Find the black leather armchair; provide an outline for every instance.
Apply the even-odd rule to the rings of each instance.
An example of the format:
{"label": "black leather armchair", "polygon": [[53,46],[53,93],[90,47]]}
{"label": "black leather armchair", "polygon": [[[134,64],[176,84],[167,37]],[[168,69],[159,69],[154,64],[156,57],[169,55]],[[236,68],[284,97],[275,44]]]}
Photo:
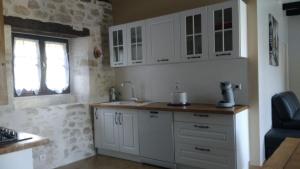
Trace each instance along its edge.
{"label": "black leather armchair", "polygon": [[290,91],[286,92],[285,92],[277,94],[272,97],[272,128],[265,136],[265,152],[266,158],[269,158],[272,154],[279,146],[283,140],[287,137],[293,137],[300,138],[300,104],[298,99],[294,93]]}

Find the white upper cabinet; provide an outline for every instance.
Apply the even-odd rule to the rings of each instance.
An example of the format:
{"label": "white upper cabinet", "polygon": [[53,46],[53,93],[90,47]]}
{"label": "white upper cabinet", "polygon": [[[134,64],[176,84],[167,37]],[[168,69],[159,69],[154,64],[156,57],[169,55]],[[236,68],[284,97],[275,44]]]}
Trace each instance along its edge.
{"label": "white upper cabinet", "polygon": [[116,26],[110,27],[109,31],[110,43],[110,58],[111,66],[113,67],[117,67],[126,66],[127,64],[127,57],[128,53],[127,52],[127,48],[125,43],[126,39],[126,25],[120,25]]}
{"label": "white upper cabinet", "polygon": [[147,20],[147,25],[146,23],[147,31],[147,51],[148,55],[147,60],[147,64],[155,64],[175,62],[178,61],[180,52],[180,27],[179,18],[177,14],[171,14],[173,15],[168,15]]}
{"label": "white upper cabinet", "polygon": [[185,61],[191,61],[200,60],[206,58],[208,58],[208,47],[207,38],[208,40],[207,33],[207,8],[205,7],[203,8],[199,8],[186,11],[185,11],[180,14],[181,24],[181,56],[184,62]]}
{"label": "white upper cabinet", "polygon": [[145,63],[146,53],[146,31],[145,22],[143,21],[138,21],[140,22],[136,22],[127,24],[127,41],[128,47],[127,45],[128,51],[128,65],[140,65]]}
{"label": "white upper cabinet", "polygon": [[181,62],[190,62],[208,59],[236,58],[247,57],[247,8],[244,0],[232,0],[226,2],[185,11],[149,19],[111,27],[109,32],[110,40],[111,67],[115,67],[149,64],[157,64]]}
{"label": "white upper cabinet", "polygon": [[209,41],[209,51],[210,57],[215,58],[226,58],[247,57],[247,25],[246,4],[242,1],[229,1],[219,4],[213,5],[208,7],[208,19]]}

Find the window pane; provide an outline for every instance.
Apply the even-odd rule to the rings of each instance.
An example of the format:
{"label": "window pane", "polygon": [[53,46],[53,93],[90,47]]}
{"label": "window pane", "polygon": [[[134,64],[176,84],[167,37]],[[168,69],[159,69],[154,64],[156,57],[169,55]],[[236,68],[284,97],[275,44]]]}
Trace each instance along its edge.
{"label": "window pane", "polygon": [[136,31],[135,30],[137,29],[134,28],[132,28],[130,29],[131,33],[131,43],[136,43]]}
{"label": "window pane", "polygon": [[118,47],[114,47],[113,53],[114,52],[113,56],[114,62],[119,62],[119,56]]}
{"label": "window pane", "polygon": [[223,23],[222,19],[223,21],[222,16],[222,10],[218,10],[214,12],[214,20],[215,30],[221,30],[222,28]]}
{"label": "window pane", "polygon": [[202,52],[202,36],[201,35],[197,35],[196,37],[195,35],[195,54],[201,54]]}
{"label": "window pane", "polygon": [[224,34],[224,50],[227,51],[231,51],[233,49],[232,30],[227,30],[229,31],[225,31]]}
{"label": "window pane", "polygon": [[188,36],[187,39],[187,55],[191,55],[194,54],[193,36]]}
{"label": "window pane", "polygon": [[69,87],[69,64],[67,52],[67,48],[65,43],[51,42],[45,42],[46,63],[47,66],[46,71],[46,84],[47,88],[54,91],[58,93],[61,93]]}
{"label": "window pane", "polygon": [[216,32],[215,35],[215,52],[222,52],[223,50],[223,33],[221,32]]}
{"label": "window pane", "polygon": [[117,31],[113,31],[113,46],[117,46],[118,44],[118,40],[117,37],[118,39],[117,35]]}
{"label": "window pane", "polygon": [[188,16],[187,18],[186,16],[186,34],[189,35],[193,34],[193,17],[192,16]]}
{"label": "window pane", "polygon": [[131,46],[131,50],[132,58],[131,58],[134,62],[136,59],[136,45],[135,44]]}
{"label": "window pane", "polygon": [[138,27],[137,28],[137,42],[142,42],[142,30],[140,26]]}
{"label": "window pane", "polygon": [[30,91],[34,91],[35,95],[36,93],[37,95],[40,88],[41,72],[40,58],[39,43],[37,40],[26,39],[20,38],[15,38],[14,41],[14,76],[15,80],[14,82],[16,94],[19,96],[21,95],[23,90]]}
{"label": "window pane", "polygon": [[124,55],[124,50],[122,46],[120,47],[119,48],[119,57],[120,61],[123,61]]}
{"label": "window pane", "polygon": [[137,47],[137,60],[142,60],[143,56],[142,51],[142,44],[138,44]]}
{"label": "window pane", "polygon": [[194,17],[194,21],[195,33],[201,33],[201,25],[202,27],[201,20],[201,14],[196,15]]}
{"label": "window pane", "polygon": [[224,10],[224,29],[228,29],[232,28],[232,8],[228,8]]}
{"label": "window pane", "polygon": [[122,30],[119,30],[118,33],[118,37],[119,45],[123,45],[123,34]]}

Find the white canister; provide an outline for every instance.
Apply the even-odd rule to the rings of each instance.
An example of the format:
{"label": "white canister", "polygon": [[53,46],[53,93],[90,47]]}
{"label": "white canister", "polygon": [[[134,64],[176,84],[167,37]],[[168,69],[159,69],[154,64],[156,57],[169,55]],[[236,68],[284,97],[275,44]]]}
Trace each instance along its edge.
{"label": "white canister", "polygon": [[187,104],[187,93],[185,92],[173,92],[172,95],[172,104]]}

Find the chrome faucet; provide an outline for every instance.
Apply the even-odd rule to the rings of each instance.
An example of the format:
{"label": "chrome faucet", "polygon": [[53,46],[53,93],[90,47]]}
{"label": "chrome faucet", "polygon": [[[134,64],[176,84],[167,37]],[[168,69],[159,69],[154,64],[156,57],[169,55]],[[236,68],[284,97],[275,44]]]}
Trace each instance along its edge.
{"label": "chrome faucet", "polygon": [[130,100],[134,101],[138,101],[138,99],[135,95],[134,88],[134,86],[131,81],[125,81],[121,83],[121,87],[126,87],[124,86],[129,85],[131,88],[131,96]]}

